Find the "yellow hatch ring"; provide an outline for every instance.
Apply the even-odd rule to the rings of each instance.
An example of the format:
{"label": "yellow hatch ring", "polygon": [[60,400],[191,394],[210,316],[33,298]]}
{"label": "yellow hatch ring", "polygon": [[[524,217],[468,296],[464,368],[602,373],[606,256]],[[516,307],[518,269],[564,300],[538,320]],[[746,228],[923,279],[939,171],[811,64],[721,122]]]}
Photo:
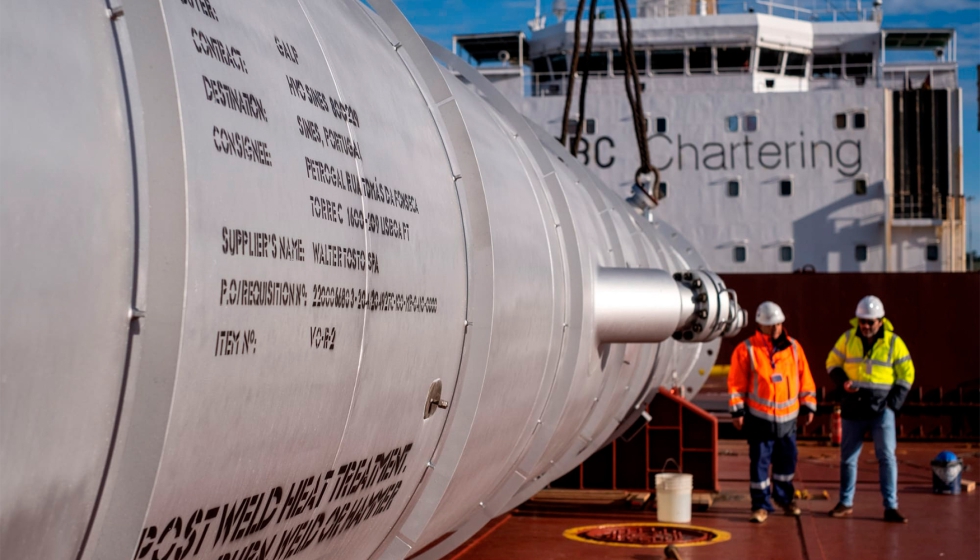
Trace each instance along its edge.
{"label": "yellow hatch ring", "polygon": [[[723,542],[730,540],[731,534],[724,531],[703,527],[680,524],[653,522],[637,522],[633,523],[621,523],[586,526],[572,528],[563,532],[563,536],[571,540],[598,545],[639,548],[663,548],[672,544],[677,547],[705,546]],[[688,532],[701,532],[710,537],[706,540],[701,540],[690,542],[679,541],[675,542],[666,542],[651,544],[644,544],[617,542],[609,542],[580,536],[584,533],[597,530],[610,530],[620,528],[630,528],[633,527],[648,527],[668,529],[678,529]]]}

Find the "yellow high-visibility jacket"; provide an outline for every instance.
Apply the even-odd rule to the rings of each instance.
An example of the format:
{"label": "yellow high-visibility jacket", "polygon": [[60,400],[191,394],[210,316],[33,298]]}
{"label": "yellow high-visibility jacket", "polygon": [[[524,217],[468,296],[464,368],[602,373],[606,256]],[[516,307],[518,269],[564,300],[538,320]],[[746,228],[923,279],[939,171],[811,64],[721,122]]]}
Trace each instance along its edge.
{"label": "yellow high-visibility jacket", "polygon": [[[856,393],[845,394],[842,410],[843,416],[847,418],[865,417],[870,413],[879,413],[887,406],[896,412],[900,409],[914,381],[914,368],[908,348],[904,342],[894,331],[893,325],[887,318],[883,319],[883,336],[878,339],[866,355],[859,331],[857,318],[851,320],[852,328],[841,335],[827,357],[826,364],[827,370],[839,384],[849,380],[860,390]],[[834,373],[838,368],[842,369],[846,377]]]}

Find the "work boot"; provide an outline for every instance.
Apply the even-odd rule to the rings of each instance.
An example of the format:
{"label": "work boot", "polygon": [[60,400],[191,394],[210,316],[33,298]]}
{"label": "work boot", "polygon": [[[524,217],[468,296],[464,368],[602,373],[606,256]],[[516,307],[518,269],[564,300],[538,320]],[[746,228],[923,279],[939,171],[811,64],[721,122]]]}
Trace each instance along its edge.
{"label": "work boot", "polygon": [[765,522],[768,516],[768,512],[764,509],[757,509],[752,512],[751,522],[760,524]]}
{"label": "work boot", "polygon": [[908,523],[908,519],[901,514],[899,512],[897,509],[885,508],[884,519],[886,522],[903,523]]}
{"label": "work boot", "polygon": [[853,508],[848,506],[843,505],[842,503],[838,503],[829,513],[830,516],[836,518],[843,518],[849,516],[853,513]]}
{"label": "work boot", "polygon": [[791,516],[801,516],[801,510],[795,500],[793,500],[786,504],[778,504],[783,510],[786,515]]}

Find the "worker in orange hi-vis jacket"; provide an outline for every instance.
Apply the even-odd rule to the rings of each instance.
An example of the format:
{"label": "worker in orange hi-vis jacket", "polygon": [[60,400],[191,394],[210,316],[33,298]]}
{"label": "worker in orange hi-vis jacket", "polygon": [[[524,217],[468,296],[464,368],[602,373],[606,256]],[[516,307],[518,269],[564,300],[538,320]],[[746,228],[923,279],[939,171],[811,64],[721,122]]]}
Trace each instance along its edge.
{"label": "worker in orange hi-vis jacket", "polygon": [[[801,512],[795,501],[793,482],[797,460],[796,433],[797,419],[803,409],[805,425],[810,423],[816,411],[815,385],[801,345],[786,334],[783,324],[786,318],[778,304],[766,301],[756,311],[757,330],[752,337],[737,346],[732,355],[728,381],[730,405],[734,426],[740,430],[744,428],[750,449],[750,491],[752,503],[751,522],[763,523],[773,509],[770,500],[770,486],[774,501],[789,515],[798,516]],[[768,472],[772,465],[772,483]]]}

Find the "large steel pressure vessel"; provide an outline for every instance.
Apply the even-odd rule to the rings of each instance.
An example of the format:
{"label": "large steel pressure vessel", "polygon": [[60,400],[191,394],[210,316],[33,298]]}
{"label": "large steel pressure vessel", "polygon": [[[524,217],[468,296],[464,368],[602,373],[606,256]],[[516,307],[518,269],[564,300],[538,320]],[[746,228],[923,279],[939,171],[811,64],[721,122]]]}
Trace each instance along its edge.
{"label": "large steel pressure vessel", "polygon": [[424,43],[389,0],[302,0],[293,3],[253,0],[3,1],[0,90],[0,318],[0,555],[5,558],[194,560],[403,558],[433,544],[420,557],[439,557],[483,525],[581,462],[633,421],[660,385],[696,394],[714,360],[718,337],[738,330],[744,317],[733,296],[669,224],[640,216],[510,107],[480,76],[438,47]]}

